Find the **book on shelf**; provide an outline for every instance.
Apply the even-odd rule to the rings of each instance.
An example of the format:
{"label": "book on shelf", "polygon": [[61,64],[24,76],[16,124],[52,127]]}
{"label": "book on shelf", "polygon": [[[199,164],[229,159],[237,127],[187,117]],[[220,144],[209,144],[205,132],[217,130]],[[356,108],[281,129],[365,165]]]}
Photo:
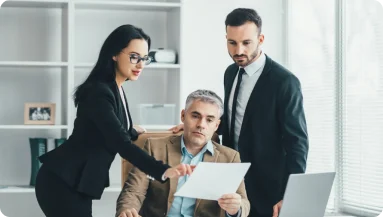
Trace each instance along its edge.
{"label": "book on shelf", "polygon": [[31,173],[29,186],[35,186],[37,174],[42,164],[41,163],[38,158],[42,155],[58,147],[66,141],[66,138],[29,138],[31,155]]}

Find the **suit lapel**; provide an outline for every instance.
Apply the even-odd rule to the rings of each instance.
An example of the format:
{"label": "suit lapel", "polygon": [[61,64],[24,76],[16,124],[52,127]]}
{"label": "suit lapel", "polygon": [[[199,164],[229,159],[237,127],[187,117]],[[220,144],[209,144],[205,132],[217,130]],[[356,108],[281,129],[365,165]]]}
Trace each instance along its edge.
{"label": "suit lapel", "polygon": [[[218,156],[219,158],[220,153],[214,144],[213,145],[214,149],[214,153],[212,156],[211,154],[206,152],[204,153],[203,162],[217,162],[218,160]],[[196,199],[196,203],[194,212],[195,214],[200,204],[201,200],[202,199]]]}
{"label": "suit lapel", "polygon": [[[181,136],[176,136],[171,138],[169,143],[167,145],[167,157],[169,166],[174,167],[180,164],[182,156],[181,151]],[[178,179],[170,179],[169,182],[170,182],[170,186],[168,200],[168,207],[167,212],[169,212],[172,203],[174,199],[174,194],[176,191],[178,183]]]}
{"label": "suit lapel", "polygon": [[226,78],[225,85],[226,85],[225,90],[224,109],[226,117],[225,118],[226,122],[224,132],[227,132],[227,137],[231,136],[229,134],[229,123],[228,125],[229,115],[228,110],[230,94],[233,86],[234,81],[239,69],[239,67],[234,64],[233,65],[229,70]]}
{"label": "suit lapel", "polygon": [[[132,124],[133,126],[130,113],[128,104],[127,100],[124,89],[123,91],[124,99],[126,105],[128,117],[126,117],[126,113],[124,112],[123,112],[125,120],[125,126],[128,131],[133,127]],[[129,129],[128,127],[128,123],[127,121],[129,118]]]}
{"label": "suit lapel", "polygon": [[122,100],[120,93],[120,91],[116,82],[112,82],[110,85],[115,95],[115,99],[117,103],[118,115],[119,120],[122,121],[123,125],[128,132],[130,130],[127,127],[127,119],[124,106]]}
{"label": "suit lapel", "polygon": [[256,108],[257,102],[258,104],[257,99],[261,99],[259,98],[262,97],[263,90],[262,92],[263,87],[267,84],[266,80],[269,73],[272,67],[272,61],[265,53],[266,57],[266,60],[264,68],[260,76],[253,89],[246,107],[243,119],[243,121],[240,134],[238,144],[239,148],[241,137],[242,139],[241,135],[243,135],[243,131],[248,129],[249,128],[245,127],[250,118],[251,113],[256,113],[258,112]]}
{"label": "suit lapel", "polygon": [[225,104],[226,110],[228,107],[229,97],[232,89],[234,80],[238,72],[239,67],[235,66],[229,71],[228,76],[226,81],[228,86],[225,89],[225,96],[228,96],[225,99]]}

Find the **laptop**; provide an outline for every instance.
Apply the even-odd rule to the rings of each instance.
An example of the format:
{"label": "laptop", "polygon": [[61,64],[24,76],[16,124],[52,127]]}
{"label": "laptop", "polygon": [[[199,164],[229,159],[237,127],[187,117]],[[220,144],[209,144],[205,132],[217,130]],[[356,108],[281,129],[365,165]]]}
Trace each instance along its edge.
{"label": "laptop", "polygon": [[324,217],[327,204],[334,180],[335,176],[335,172],[327,172],[325,173],[295,174],[291,174],[288,181],[285,192],[281,209],[278,217]]}

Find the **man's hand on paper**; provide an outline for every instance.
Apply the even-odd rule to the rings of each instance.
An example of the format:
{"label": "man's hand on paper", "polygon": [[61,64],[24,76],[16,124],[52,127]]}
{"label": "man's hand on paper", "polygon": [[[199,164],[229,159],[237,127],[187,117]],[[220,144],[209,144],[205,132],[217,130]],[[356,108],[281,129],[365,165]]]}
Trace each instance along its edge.
{"label": "man's hand on paper", "polygon": [[240,209],[241,205],[241,197],[239,194],[235,193],[230,193],[232,194],[226,194],[221,197],[218,201],[219,206],[229,214],[232,215],[234,215],[238,213]]}
{"label": "man's hand on paper", "polygon": [[120,213],[119,217],[141,217],[138,213],[134,208],[130,208],[132,209],[127,209]]}

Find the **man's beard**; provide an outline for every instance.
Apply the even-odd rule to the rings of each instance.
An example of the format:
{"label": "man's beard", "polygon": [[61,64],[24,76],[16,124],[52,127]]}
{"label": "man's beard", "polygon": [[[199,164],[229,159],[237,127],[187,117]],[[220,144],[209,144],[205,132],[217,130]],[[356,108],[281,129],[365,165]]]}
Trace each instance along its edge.
{"label": "man's beard", "polygon": [[[249,55],[251,56],[241,55],[236,55],[232,56],[232,58],[236,65],[241,66],[239,67],[244,67],[250,64],[257,56],[259,52],[258,46],[257,49],[251,54]],[[235,57],[245,57],[246,59],[240,61],[240,62],[236,60],[235,61]]]}

